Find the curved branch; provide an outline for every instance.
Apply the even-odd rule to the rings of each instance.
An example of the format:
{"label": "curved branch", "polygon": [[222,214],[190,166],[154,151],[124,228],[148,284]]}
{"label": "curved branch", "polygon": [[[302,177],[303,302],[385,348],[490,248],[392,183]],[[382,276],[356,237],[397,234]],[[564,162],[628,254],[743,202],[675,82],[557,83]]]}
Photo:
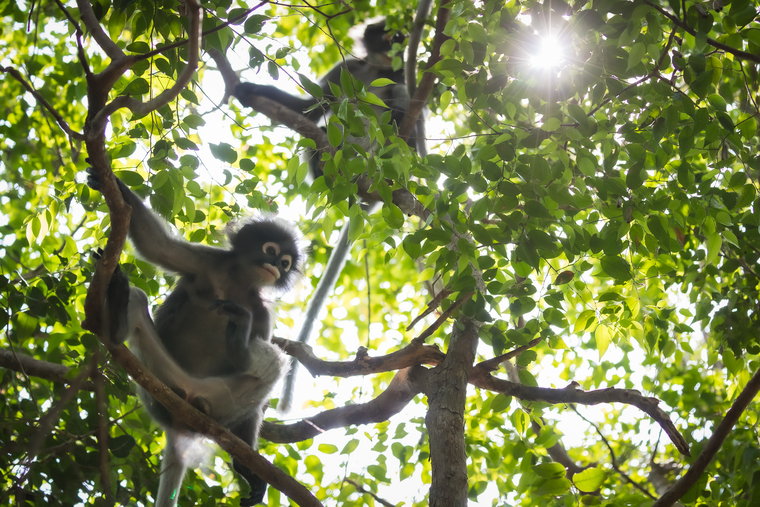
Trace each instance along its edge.
{"label": "curved branch", "polygon": [[[188,36],[190,44],[188,52],[188,62],[179,75],[173,86],[163,91],[157,96],[145,102],[126,96],[117,97],[96,114],[93,120],[94,124],[104,123],[107,118],[117,110],[125,107],[130,109],[134,115],[143,116],[166,105],[177,97],[180,93],[190,82],[198,66],[202,28],[201,19],[202,10],[198,0],[186,0],[190,15],[190,26]],[[135,57],[130,57],[130,61],[136,61]]]}
{"label": "curved branch", "polygon": [[9,74],[19,82],[27,91],[31,93],[40,104],[53,116],[57,123],[66,134],[75,139],[80,140],[84,140],[84,135],[71,129],[68,124],[49,102],[26,81],[19,71],[11,67],[0,67],[1,72]]}
{"label": "curved branch", "polygon": [[445,354],[436,347],[425,345],[414,341],[402,349],[383,356],[369,357],[366,348],[361,347],[353,361],[325,361],[317,357],[313,352],[312,347],[304,343],[280,338],[273,338],[273,342],[283,348],[285,352],[298,360],[309,372],[313,376],[320,376],[327,375],[344,378],[355,376],[392,371],[423,364],[436,365],[443,361]]}
{"label": "curved branch", "polygon": [[[719,49],[731,54],[743,60],[751,61],[756,63],[760,63],[760,55],[747,52],[737,49],[708,37],[706,37],[706,42],[717,49]],[[655,9],[670,20],[675,25],[681,28],[692,35],[696,35],[697,34],[696,30],[692,29],[688,24],[667,12],[663,8],[648,0],[644,0],[644,3]]]}
{"label": "curved branch", "polygon": [[126,56],[116,43],[104,32],[93,11],[90,2],[86,0],[77,0],[77,5],[79,9],[81,20],[96,42],[112,60],[118,60]]}
{"label": "curved branch", "polygon": [[293,478],[272,464],[226,428],[188,404],[143,366],[140,362],[123,344],[111,350],[112,355],[137,383],[147,390],[149,394],[190,427],[214,440],[220,447],[232,455],[265,481],[286,495],[300,506],[322,507],[321,503],[314,497],[308,489]]}
{"label": "curved branch", "polygon": [[470,376],[470,383],[476,386],[505,394],[526,401],[542,402],[551,404],[576,403],[587,405],[594,405],[602,403],[622,403],[635,406],[653,418],[664,430],[678,450],[686,456],[690,456],[689,445],[670,419],[669,415],[658,406],[660,401],[656,398],[643,396],[638,390],[609,388],[590,391],[584,391],[576,388],[574,383],[563,389],[543,388],[524,385],[491,376],[484,368],[475,367]]}
{"label": "curved branch", "polygon": [[724,417],[718,425],[700,453],[694,461],[688,471],[667,491],[651,507],[670,507],[688,491],[699,479],[720,448],[722,444],[741,415],[760,390],[760,370],[758,370],[746,385]]}
{"label": "curved branch", "polygon": [[419,366],[409,367],[398,371],[385,391],[376,398],[366,403],[346,406],[326,411],[293,424],[282,425],[265,421],[260,432],[260,436],[274,443],[290,443],[310,439],[328,430],[345,426],[383,422],[402,410],[421,390],[422,381],[427,372],[423,367]]}

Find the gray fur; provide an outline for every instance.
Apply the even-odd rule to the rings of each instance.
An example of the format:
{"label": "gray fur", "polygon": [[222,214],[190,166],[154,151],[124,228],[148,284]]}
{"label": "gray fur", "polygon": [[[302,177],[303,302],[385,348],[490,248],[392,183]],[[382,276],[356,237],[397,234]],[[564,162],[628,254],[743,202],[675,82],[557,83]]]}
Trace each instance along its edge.
{"label": "gray fur", "polygon": [[[271,343],[272,313],[265,291],[289,289],[299,272],[302,259],[294,229],[280,219],[266,218],[247,222],[230,237],[231,249],[226,249],[190,243],[171,234],[165,222],[152,213],[124,183],[117,180],[123,196],[132,209],[129,234],[139,254],[147,260],[181,275],[177,285],[157,312],[155,324],[148,313],[148,298],[142,290],[129,287],[128,278],[117,268],[109,286],[105,317],[111,341],[118,344],[126,340],[143,364],[163,382],[194,406],[230,429],[256,449],[258,433],[271,390],[287,370],[287,358],[279,347]],[[175,507],[185,467],[176,445],[178,435],[193,436],[192,430],[174,419],[171,413],[140,388],[138,392],[149,412],[167,431],[167,444],[156,506]],[[233,466],[250,484],[253,495],[240,505],[253,505],[262,501],[266,486],[262,480],[233,459]],[[96,189],[101,188],[95,171],[90,170],[89,185]]]}

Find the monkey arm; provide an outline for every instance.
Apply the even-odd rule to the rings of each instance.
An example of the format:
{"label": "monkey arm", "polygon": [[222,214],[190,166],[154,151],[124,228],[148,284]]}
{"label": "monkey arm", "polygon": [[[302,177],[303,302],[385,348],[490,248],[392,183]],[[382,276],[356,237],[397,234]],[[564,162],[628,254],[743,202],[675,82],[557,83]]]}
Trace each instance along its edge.
{"label": "monkey arm", "polygon": [[[150,262],[172,271],[183,274],[195,274],[203,272],[210,266],[214,265],[226,254],[225,250],[204,245],[193,244],[172,235],[168,228],[168,224],[157,216],[145,206],[141,199],[118,178],[115,178],[118,186],[126,203],[132,208],[129,235],[141,256]],[[99,174],[92,168],[88,168],[87,184],[93,189],[99,191],[102,187]]]}
{"label": "monkey arm", "polygon": [[150,262],[172,271],[184,274],[192,274],[201,272],[208,266],[213,264],[222,253],[220,249],[208,246],[190,243],[172,234],[168,228],[166,223],[145,206],[142,200],[121,181],[116,179],[125,201],[132,207],[129,235],[140,255]]}
{"label": "monkey arm", "polygon": [[296,97],[273,86],[267,85],[259,85],[251,83],[241,83],[236,87],[234,95],[240,100],[244,100],[245,96],[262,96],[271,99],[288,108],[305,116],[312,121],[318,120],[325,113],[319,108],[317,108],[307,111],[319,102],[316,98],[304,98]]}

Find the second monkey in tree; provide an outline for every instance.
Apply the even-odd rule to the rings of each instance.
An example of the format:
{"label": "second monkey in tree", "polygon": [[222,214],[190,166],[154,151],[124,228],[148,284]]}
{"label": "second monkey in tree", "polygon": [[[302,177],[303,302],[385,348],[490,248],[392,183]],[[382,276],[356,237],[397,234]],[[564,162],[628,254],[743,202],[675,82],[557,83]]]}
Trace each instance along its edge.
{"label": "second monkey in tree", "polygon": [[[363,37],[361,41],[367,53],[364,58],[348,58],[334,66],[319,82],[323,95],[322,99],[311,97],[296,97],[274,86],[246,82],[238,84],[233,95],[245,104],[246,96],[262,96],[273,100],[305,116],[315,122],[324,116],[329,115],[330,109],[326,106],[316,107],[323,100],[333,103],[337,100],[330,84],[341,86],[340,74],[344,69],[358,82],[381,99],[391,112],[391,123],[400,124],[410,104],[410,98],[405,81],[404,68],[394,69],[392,65],[392,59],[389,54],[394,44],[401,44],[405,38],[401,33],[387,31],[385,27],[387,21],[383,20],[366,26]],[[417,137],[415,128],[410,137],[410,145],[422,153],[423,139]],[[388,79],[395,84],[376,88],[369,87],[372,82],[382,78]],[[383,107],[372,105],[379,118],[385,110]]]}

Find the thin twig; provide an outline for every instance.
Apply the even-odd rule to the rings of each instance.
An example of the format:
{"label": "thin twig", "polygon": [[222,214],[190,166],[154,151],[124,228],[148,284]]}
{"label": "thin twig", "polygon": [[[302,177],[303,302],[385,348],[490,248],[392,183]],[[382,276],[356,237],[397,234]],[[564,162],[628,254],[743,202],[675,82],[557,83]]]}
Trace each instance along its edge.
{"label": "thin twig", "polygon": [[656,501],[656,497],[645,488],[632,479],[624,472],[619,468],[615,453],[611,446],[599,427],[581,414],[576,407],[571,405],[571,409],[582,419],[588,423],[594,429],[608,449],[611,457],[611,464],[614,470],[629,483],[646,495],[652,499]]}
{"label": "thin twig", "polygon": [[544,340],[541,336],[532,340],[527,344],[516,348],[511,351],[491,359],[481,362],[474,367],[490,372],[497,370],[504,361],[507,361],[523,352],[535,346]]}
{"label": "thin twig", "polygon": [[452,304],[447,310],[443,312],[435,322],[427,328],[418,336],[411,341],[414,343],[424,343],[426,339],[434,333],[460,306],[474,295],[474,291],[466,294]]}
{"label": "thin twig", "polygon": [[395,507],[395,505],[381,498],[376,494],[366,489],[361,485],[355,481],[346,477],[343,481],[352,485],[359,492],[363,494],[367,494],[371,496],[377,502],[381,504],[386,507]]}
{"label": "thin twig", "polygon": [[18,81],[26,90],[32,94],[35,98],[55,119],[58,124],[66,134],[77,140],[84,140],[83,134],[72,130],[63,118],[47,100],[28,83],[17,69],[10,67],[0,67],[0,71],[1,71],[10,75]]}
{"label": "thin twig", "polygon": [[[735,56],[740,59],[760,63],[760,55],[747,52],[737,49],[708,37],[706,37],[706,42],[715,48],[720,49]],[[685,22],[672,15],[659,6],[649,0],[644,0],[645,3],[655,9],[670,20],[673,23],[687,32],[692,35],[696,35],[698,33]]]}

